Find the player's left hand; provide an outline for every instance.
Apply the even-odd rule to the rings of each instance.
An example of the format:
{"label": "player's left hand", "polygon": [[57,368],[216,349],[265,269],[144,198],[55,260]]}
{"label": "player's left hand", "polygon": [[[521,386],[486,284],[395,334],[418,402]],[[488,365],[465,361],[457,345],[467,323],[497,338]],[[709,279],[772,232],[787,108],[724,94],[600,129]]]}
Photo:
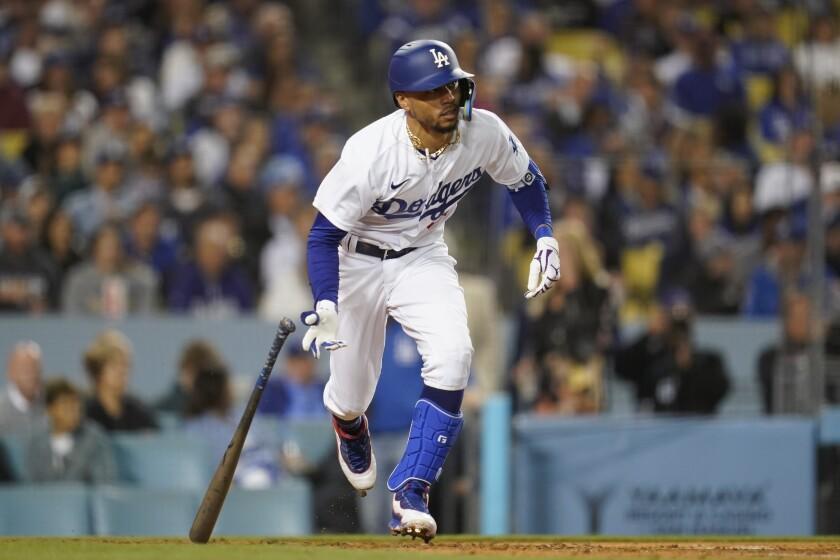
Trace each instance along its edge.
{"label": "player's left hand", "polygon": [[528,290],[525,294],[525,299],[530,299],[549,290],[560,277],[559,247],[555,238],[550,236],[542,237],[537,240],[537,249],[533,259],[531,262],[528,281]]}
{"label": "player's left hand", "polygon": [[302,341],[302,348],[310,351],[316,358],[320,358],[321,348],[331,351],[346,347],[346,342],[337,339],[338,316],[335,303],[328,300],[322,300],[317,303],[314,311],[305,312],[301,314],[301,321],[309,327]]}

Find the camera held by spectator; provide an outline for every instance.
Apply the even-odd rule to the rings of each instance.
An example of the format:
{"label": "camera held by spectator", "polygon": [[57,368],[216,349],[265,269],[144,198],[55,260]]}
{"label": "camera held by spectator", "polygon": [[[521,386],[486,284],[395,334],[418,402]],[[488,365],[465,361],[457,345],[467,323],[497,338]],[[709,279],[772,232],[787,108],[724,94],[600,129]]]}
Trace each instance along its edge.
{"label": "camera held by spectator", "polygon": [[636,400],[639,410],[661,413],[696,414],[714,414],[729,390],[729,379],[723,359],[718,352],[699,349],[694,345],[692,309],[687,299],[679,293],[663,302],[653,315],[646,332],[629,345],[618,352],[615,361],[615,369],[617,376],[635,385]]}

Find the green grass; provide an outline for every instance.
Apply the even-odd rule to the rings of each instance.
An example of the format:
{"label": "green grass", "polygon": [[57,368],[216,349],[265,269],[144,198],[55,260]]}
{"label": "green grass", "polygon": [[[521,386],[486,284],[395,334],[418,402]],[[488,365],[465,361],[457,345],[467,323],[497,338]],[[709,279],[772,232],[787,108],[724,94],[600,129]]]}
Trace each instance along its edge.
{"label": "green grass", "polygon": [[704,538],[657,537],[649,538],[514,537],[496,538],[448,536],[439,537],[430,545],[404,538],[357,536],[324,536],[294,539],[254,538],[216,538],[206,545],[191,544],[185,539],[137,538],[0,538],[0,560],[333,560],[407,560],[433,558],[442,559],[468,558],[472,560],[498,560],[502,558],[554,558],[562,560],[670,560],[684,558],[692,559],[737,560],[765,559],[769,557],[792,558],[840,558],[840,538],[782,539],[712,537]]}

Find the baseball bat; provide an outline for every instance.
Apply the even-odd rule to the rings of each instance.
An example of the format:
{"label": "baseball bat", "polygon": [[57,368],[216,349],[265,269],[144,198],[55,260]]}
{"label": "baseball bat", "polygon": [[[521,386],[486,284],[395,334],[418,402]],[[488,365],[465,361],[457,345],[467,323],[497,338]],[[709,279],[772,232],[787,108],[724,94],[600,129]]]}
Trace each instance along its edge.
{"label": "baseball bat", "polygon": [[188,538],[194,543],[207,543],[211,535],[229,489],[248,432],[264,389],[274,366],[279,353],[288,336],[295,331],[295,325],[289,318],[283,318],[280,322],[265,363],[250,396],[249,400],[230,442],[209,484],[191,527]]}

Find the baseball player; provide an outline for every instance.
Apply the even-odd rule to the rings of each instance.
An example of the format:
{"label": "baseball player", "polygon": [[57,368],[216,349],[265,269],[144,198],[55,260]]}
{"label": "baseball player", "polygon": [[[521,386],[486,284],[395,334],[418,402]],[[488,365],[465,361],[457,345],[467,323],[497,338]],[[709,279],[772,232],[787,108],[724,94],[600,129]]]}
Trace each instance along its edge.
{"label": "baseball player", "polygon": [[558,245],[553,236],[545,180],[515,135],[494,113],[472,107],[475,94],[473,75],[462,70],[451,47],[441,41],[419,40],[405,44],[394,53],[389,64],[389,85],[397,110],[360,130],[347,141],[339,160],[322,181],[313,203],[318,212],[308,238],[307,262],[316,309],[300,316],[308,328],[302,344],[318,358],[322,350],[330,350],[330,376],[324,392],[324,404],[333,416],[340,465],[351,485],[363,495],[376,481],[376,464],[365,412],[371,401],[379,377],[388,316],[393,317],[416,342],[422,361],[423,389],[417,401],[404,456],[386,482],[393,494],[391,532],[431,540],[438,529],[428,510],[428,489],[436,480],[462,425],[461,403],[468,378],[472,353],[463,292],[443,237],[444,223],[484,173],[508,188],[509,195],[536,240],[536,254],[531,264],[526,299],[549,290],[559,277]]}

